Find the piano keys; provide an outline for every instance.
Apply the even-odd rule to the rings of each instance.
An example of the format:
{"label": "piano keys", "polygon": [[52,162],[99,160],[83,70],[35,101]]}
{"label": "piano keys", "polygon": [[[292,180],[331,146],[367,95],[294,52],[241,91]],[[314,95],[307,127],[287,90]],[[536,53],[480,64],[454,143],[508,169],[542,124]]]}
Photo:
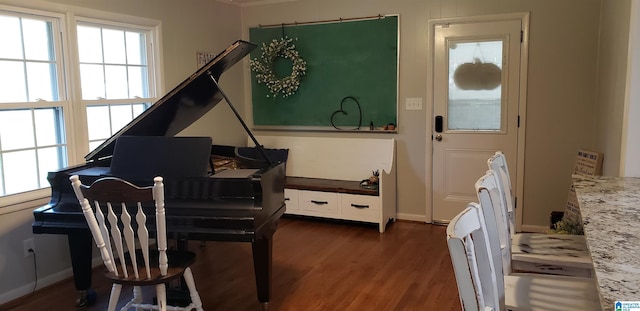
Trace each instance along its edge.
{"label": "piano keys", "polygon": [[[213,59],[85,157],[85,164],[65,168],[48,174],[48,180],[51,186],[51,199],[48,204],[35,210],[32,229],[35,234],[61,234],[67,236],[71,255],[74,283],[80,294],[76,305],[88,304],[86,293],[91,289],[91,267],[93,240],[70,184],[69,177],[78,174],[83,183],[88,184],[102,176],[114,174],[113,169],[114,150],[120,152],[116,146],[118,138],[134,136],[142,140],[154,141],[156,137],[172,137],[197,120],[224,98],[230,106],[264,158],[264,165],[248,171],[241,170],[232,174],[214,174],[210,176],[165,176],[167,225],[168,232],[185,239],[198,240],[250,242],[252,247],[258,299],[266,309],[271,297],[272,237],[277,228],[278,221],[285,211],[284,196],[284,184],[285,176],[284,163],[271,161],[217,83],[223,72],[239,61],[256,47],[253,43],[237,41]],[[133,182],[142,185],[150,182],[153,177],[147,168],[139,168],[148,173],[131,172],[131,176],[135,176]],[[169,156],[173,161],[181,157]],[[169,152],[180,152],[183,150],[170,150]]]}

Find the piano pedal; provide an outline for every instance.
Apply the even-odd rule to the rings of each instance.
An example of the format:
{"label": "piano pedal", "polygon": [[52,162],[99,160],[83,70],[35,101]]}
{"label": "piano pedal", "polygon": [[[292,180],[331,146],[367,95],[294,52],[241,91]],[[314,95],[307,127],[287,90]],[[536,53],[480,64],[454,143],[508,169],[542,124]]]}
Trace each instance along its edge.
{"label": "piano pedal", "polygon": [[205,240],[202,240],[200,244],[200,248],[206,248],[207,245]]}

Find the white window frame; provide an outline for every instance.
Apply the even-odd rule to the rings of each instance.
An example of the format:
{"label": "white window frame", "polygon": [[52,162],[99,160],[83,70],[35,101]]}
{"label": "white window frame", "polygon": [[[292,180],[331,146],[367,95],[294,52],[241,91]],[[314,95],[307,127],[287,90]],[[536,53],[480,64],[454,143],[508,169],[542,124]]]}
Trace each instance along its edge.
{"label": "white window frame", "polygon": [[[86,113],[86,104],[82,100],[80,84],[80,74],[76,31],[78,21],[91,21],[98,24],[107,25],[115,25],[137,29],[145,29],[150,32],[147,49],[148,53],[148,69],[154,73],[150,75],[149,95],[154,96],[144,100],[154,104],[164,91],[162,51],[162,31],[161,22],[157,20],[76,7],[43,3],[39,4],[31,4],[29,8],[22,7],[21,3],[9,6],[0,4],[0,10],[22,14],[28,14],[48,17],[56,20],[58,26],[59,38],[56,38],[56,52],[60,52],[62,59],[59,64],[58,82],[63,84],[59,102],[39,102],[12,104],[2,104],[2,108],[52,107],[62,107],[65,131],[67,151],[67,165],[71,166],[85,163],[84,157],[89,151],[88,135]],[[49,199],[51,195],[50,188],[43,188],[21,193],[0,196],[0,215],[27,208],[34,208],[33,204],[28,203],[40,204],[44,198]],[[125,101],[116,101],[121,104]]]}
{"label": "white window frame", "polygon": [[[23,108],[28,109],[50,107],[60,107],[63,111],[63,119],[67,130],[71,121],[70,112],[73,108],[68,93],[68,87],[69,83],[67,75],[64,73],[68,72],[68,63],[65,59],[63,46],[68,42],[65,30],[66,28],[66,22],[65,15],[55,12],[20,8],[0,5],[0,10],[9,15],[13,15],[23,17],[31,16],[52,22],[54,41],[54,49],[56,58],[61,58],[56,60],[57,82],[60,86],[59,101],[44,101],[13,103],[4,103],[0,104],[0,108],[5,109],[10,109]],[[11,205],[32,200],[43,197],[50,194],[49,187],[4,196],[0,196],[0,207]],[[67,164],[71,163],[73,156],[69,147],[72,142],[67,131],[65,130],[65,138],[67,153]]]}
{"label": "white window frame", "polygon": [[[104,99],[86,100],[82,98],[81,89],[78,87],[74,93],[74,102],[82,103],[75,109],[83,116],[77,120],[84,122],[79,128],[83,131],[76,131],[78,147],[80,163],[84,161],[84,156],[91,151],[89,145],[89,138],[86,114],[87,114],[87,106],[98,105],[107,105],[144,103],[148,102],[152,104],[158,100],[162,90],[158,81],[162,80],[160,72],[159,63],[160,55],[155,46],[161,47],[157,42],[159,39],[159,25],[150,26],[143,23],[129,23],[83,16],[78,16],[73,18],[73,30],[75,35],[78,24],[88,24],[98,26],[111,27],[123,30],[134,30],[138,31],[142,30],[147,33],[148,40],[146,49],[147,51],[147,68],[149,68],[149,97],[142,99]],[[80,85],[80,74],[79,59],[77,41],[73,41],[74,55],[72,55],[76,80]]]}

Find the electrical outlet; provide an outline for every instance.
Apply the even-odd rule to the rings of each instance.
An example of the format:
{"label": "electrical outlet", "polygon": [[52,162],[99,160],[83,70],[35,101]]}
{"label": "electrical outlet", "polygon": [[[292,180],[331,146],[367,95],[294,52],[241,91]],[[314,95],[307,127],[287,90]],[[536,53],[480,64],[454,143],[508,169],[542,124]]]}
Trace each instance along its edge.
{"label": "electrical outlet", "polygon": [[406,98],[405,101],[405,109],[408,110],[422,110],[422,98]]}
{"label": "electrical outlet", "polygon": [[[34,239],[32,238],[30,238],[23,241],[23,247],[24,257],[28,257],[34,254],[32,253],[35,252],[34,243]],[[32,252],[28,251],[31,250],[32,250]]]}

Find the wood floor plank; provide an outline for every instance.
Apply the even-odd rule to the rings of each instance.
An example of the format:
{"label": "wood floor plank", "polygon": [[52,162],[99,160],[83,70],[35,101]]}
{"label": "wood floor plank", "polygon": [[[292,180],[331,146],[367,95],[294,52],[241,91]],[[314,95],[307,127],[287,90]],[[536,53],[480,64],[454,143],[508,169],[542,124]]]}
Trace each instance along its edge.
{"label": "wood floor plank", "polygon": [[[445,227],[414,222],[399,221],[389,225],[385,234],[378,233],[376,225],[372,225],[294,217],[284,217],[274,237],[272,296],[270,310],[306,310],[461,310],[457,289],[445,238]],[[245,311],[262,309],[257,300],[250,243],[207,242],[205,247],[200,247],[200,242],[192,241],[189,246],[197,255],[196,263],[192,267],[198,289],[202,298],[205,310]],[[44,305],[48,311],[73,310],[75,295],[73,281],[69,279],[7,304],[0,306],[0,310],[21,311],[41,310]],[[102,276],[102,267],[93,270],[93,285],[98,295],[98,302],[85,311],[105,310],[110,288]],[[130,298],[129,289],[125,287],[121,301]],[[144,291],[147,297],[153,296],[152,292]]]}

